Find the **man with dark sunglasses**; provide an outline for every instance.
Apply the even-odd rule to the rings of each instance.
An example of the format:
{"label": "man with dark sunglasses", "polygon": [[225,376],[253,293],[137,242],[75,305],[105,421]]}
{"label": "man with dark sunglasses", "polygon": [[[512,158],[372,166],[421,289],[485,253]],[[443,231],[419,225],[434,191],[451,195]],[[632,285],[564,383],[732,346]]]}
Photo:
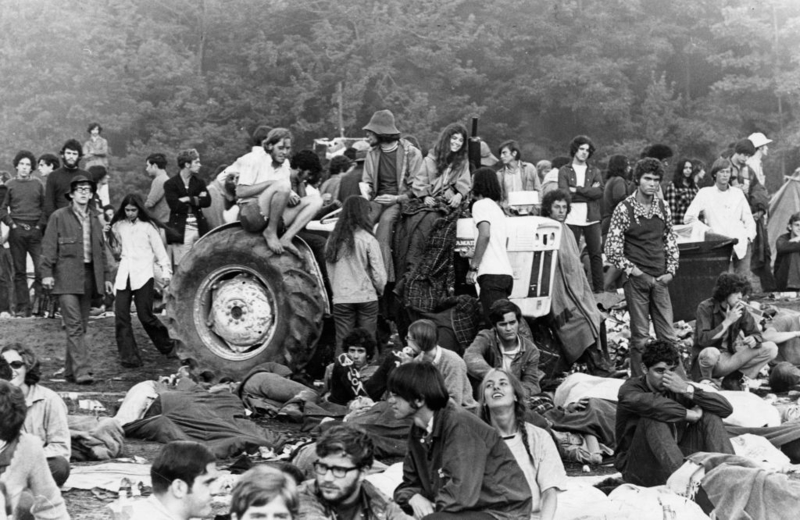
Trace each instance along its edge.
{"label": "man with dark sunglasses", "polygon": [[342,424],[329,429],[317,440],[316,453],[319,459],[314,463],[315,479],[304,482],[299,489],[300,503],[299,518],[318,518],[347,520],[360,519],[368,520],[381,519],[391,520],[412,518],[407,515],[369,482],[364,479],[374,460],[374,447],[370,438],[355,426],[347,424]]}

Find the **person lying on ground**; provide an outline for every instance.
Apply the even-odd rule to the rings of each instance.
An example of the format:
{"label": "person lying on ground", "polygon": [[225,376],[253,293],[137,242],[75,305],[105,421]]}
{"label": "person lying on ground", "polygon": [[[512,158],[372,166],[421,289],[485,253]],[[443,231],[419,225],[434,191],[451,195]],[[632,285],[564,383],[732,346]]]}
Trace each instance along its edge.
{"label": "person lying on ground", "polygon": [[413,362],[399,366],[389,378],[390,404],[397,419],[412,417],[413,422],[408,439],[408,452],[403,463],[403,480],[394,493],[394,499],[405,512],[430,520],[459,519],[487,520],[529,518],[531,511],[531,492],[523,473],[510,450],[495,430],[475,416],[451,403],[442,375],[434,366],[428,363]]}
{"label": "person lying on ground", "polygon": [[[48,468],[46,457],[40,439],[22,431],[27,411],[27,407],[22,390],[5,380],[0,380],[0,459],[0,482],[5,488],[14,518],[33,518],[37,520],[66,520],[70,518],[61,494]],[[0,361],[0,376],[8,376],[8,366],[4,359]]]}
{"label": "person lying on ground", "polygon": [[243,474],[232,490],[232,494],[230,510],[231,520],[256,520],[260,519],[283,520],[292,520],[298,517],[298,495],[296,483],[292,477],[276,468],[265,465],[260,465],[252,468]]}
{"label": "person lying on ground", "polygon": [[202,444],[191,441],[174,441],[163,447],[152,464],[151,475],[153,493],[148,499],[134,503],[131,520],[188,520],[192,518],[204,518],[212,514],[212,503],[211,486],[219,476],[214,455]]}
{"label": "person lying on ground", "polygon": [[27,409],[23,428],[24,432],[38,437],[42,442],[49,470],[58,487],[62,486],[69,476],[70,470],[71,443],[68,422],[68,408],[60,396],[53,391],[38,384],[41,376],[41,367],[38,359],[32,350],[18,343],[12,343],[2,348],[0,354],[10,367],[12,372],[10,382],[23,392]]}
{"label": "person lying on ground", "polygon": [[540,382],[542,375],[538,367],[540,355],[539,349],[532,342],[519,334],[519,328],[522,317],[520,308],[511,301],[503,299],[495,302],[491,307],[489,315],[492,329],[481,330],[463,356],[474,386],[478,385],[492,368],[502,368],[509,371],[520,380],[525,390],[527,400],[541,393]]}
{"label": "person lying on ground", "polygon": [[372,440],[355,425],[341,424],[326,430],[316,443],[316,452],[318,459],[313,463],[315,478],[304,482],[299,489],[300,504],[297,518],[301,520],[370,519],[377,518],[389,520],[412,520],[399,507],[368,481],[364,480],[374,461],[374,449]]}
{"label": "person lying on ground", "polygon": [[511,451],[524,474],[532,496],[532,518],[539,520],[552,520],[555,516],[558,505],[558,492],[565,489],[566,473],[554,441],[547,431],[537,427],[525,420],[526,411],[524,390],[518,379],[505,370],[493,369],[483,379],[480,389],[480,417],[495,428]]}
{"label": "person lying on ground", "polygon": [[[260,161],[258,167],[246,169],[240,172],[236,191],[240,207],[239,218],[244,230],[253,233],[262,233],[270,250],[275,254],[282,254],[285,248],[299,257],[299,253],[291,243],[292,237],[305,226],[316,211],[310,198],[303,202],[298,194],[291,190],[291,177],[292,169],[289,159],[293,139],[290,131],[284,128],[276,128],[269,131],[262,144],[268,155]],[[289,227],[279,239],[278,234],[281,221]]]}
{"label": "person lying on ground", "polygon": [[473,391],[468,377],[466,363],[459,355],[438,345],[438,333],[436,324],[432,320],[423,319],[413,322],[409,327],[406,339],[407,345],[402,352],[401,357],[407,356],[407,361],[414,360],[431,363],[439,370],[443,377],[450,396],[456,404],[470,410],[477,410],[477,403],[473,397]]}
{"label": "person lying on ground", "polygon": [[683,464],[685,456],[701,451],[733,454],[733,449],[722,421],[734,411],[730,403],[718,393],[706,391],[684,380],[676,371],[681,356],[671,342],[656,340],[647,345],[642,357],[644,375],[627,380],[619,390],[615,432],[617,444],[615,466],[622,474],[626,482],[647,487],[665,484],[670,475]]}
{"label": "person lying on ground", "polygon": [[691,373],[694,380],[711,382],[715,378],[729,377],[733,379],[734,387],[743,388],[758,375],[759,371],[778,355],[778,347],[773,341],[765,341],[760,328],[747,308],[743,299],[750,291],[750,283],[744,276],[731,273],[721,273],[714,286],[712,297],[700,303],[697,309]]}

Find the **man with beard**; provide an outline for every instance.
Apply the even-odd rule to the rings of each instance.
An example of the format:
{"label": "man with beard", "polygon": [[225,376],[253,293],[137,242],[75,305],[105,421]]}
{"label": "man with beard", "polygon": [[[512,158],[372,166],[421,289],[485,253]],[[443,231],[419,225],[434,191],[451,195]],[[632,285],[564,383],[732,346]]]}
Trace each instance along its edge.
{"label": "man with beard", "polygon": [[[293,237],[309,222],[320,206],[313,197],[302,197],[292,190],[291,181],[292,170],[289,159],[291,153],[292,135],[288,129],[282,128],[271,129],[261,143],[266,153],[259,157],[251,152],[249,162],[242,164],[236,189],[240,209],[239,218],[243,229],[252,233],[262,233],[270,250],[277,256],[287,250],[299,256],[299,252],[292,244]],[[279,239],[278,233],[281,220],[289,227]]]}
{"label": "man with beard", "polygon": [[[92,384],[94,380],[91,374],[89,346],[86,336],[91,300],[95,293],[105,291],[109,294],[113,289],[106,260],[103,227],[98,212],[88,204],[96,191],[96,183],[83,176],[77,176],[72,181],[69,194],[72,205],[56,210],[49,219],[44,238],[41,265],[42,285],[45,290],[51,290],[53,295],[58,295],[67,338],[65,362],[65,376],[68,381],[84,384]],[[71,156],[65,154],[65,161]]]}
{"label": "man with beard", "polygon": [[668,287],[678,268],[679,252],[670,209],[663,199],[655,196],[664,175],[664,164],[656,158],[646,158],[637,162],[634,175],[637,191],[618,204],[612,215],[605,251],[609,262],[628,276],[624,286],[625,297],[630,315],[631,340],[630,365],[632,376],[643,376],[642,354],[650,337],[649,329],[651,317],[657,338],[673,343],[678,340],[673,327],[673,311]]}
{"label": "man with beard", "polygon": [[71,183],[73,179],[79,176],[90,178],[90,174],[86,171],[79,168],[79,163],[83,155],[82,146],[76,139],[70,139],[63,144],[60,154],[64,165],[47,176],[44,207],[45,217],[47,220],[56,210],[69,206],[69,201],[66,197],[71,190]]}
{"label": "man with beard", "polygon": [[367,153],[362,176],[362,185],[366,185],[371,206],[371,217],[373,225],[379,223],[375,235],[380,245],[389,283],[395,281],[395,273],[392,247],[394,227],[401,214],[401,204],[408,201],[413,194],[410,187],[419,174],[423,161],[422,153],[409,141],[400,137],[400,131],[396,128],[394,115],[388,109],[375,112],[368,124],[364,128],[368,142],[372,148]]}
{"label": "man with beard", "polygon": [[364,479],[374,460],[374,447],[371,439],[356,427],[349,424],[340,424],[329,429],[317,440],[316,451],[318,459],[314,464],[315,479],[304,482],[299,489],[300,506],[298,519],[340,519],[344,520],[363,519],[367,520],[380,519],[390,520],[411,518],[370,483]]}

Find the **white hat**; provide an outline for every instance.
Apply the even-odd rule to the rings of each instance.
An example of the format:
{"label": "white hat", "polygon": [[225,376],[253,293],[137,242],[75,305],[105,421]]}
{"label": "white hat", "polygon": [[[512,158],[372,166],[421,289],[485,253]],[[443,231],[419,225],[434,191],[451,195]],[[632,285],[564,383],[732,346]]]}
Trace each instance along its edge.
{"label": "white hat", "polygon": [[753,144],[756,149],[773,142],[772,140],[767,138],[763,133],[758,132],[750,135],[748,138]]}

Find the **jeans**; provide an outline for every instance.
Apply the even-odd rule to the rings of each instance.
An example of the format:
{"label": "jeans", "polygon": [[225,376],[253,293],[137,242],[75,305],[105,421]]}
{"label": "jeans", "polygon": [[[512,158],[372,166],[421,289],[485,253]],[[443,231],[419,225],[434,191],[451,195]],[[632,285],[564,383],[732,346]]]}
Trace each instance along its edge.
{"label": "jeans", "polygon": [[377,327],[377,319],[379,308],[378,300],[369,302],[340,304],[333,304],[333,313],[336,337],[336,352],[337,356],[343,352],[342,343],[345,337],[356,327],[365,329],[375,338]]}
{"label": "jeans", "polygon": [[189,226],[187,225],[184,232],[184,239],[182,244],[170,244],[169,249],[173,265],[173,271],[175,271],[183,258],[190,250],[199,237],[199,232],[197,226]]}
{"label": "jeans", "polygon": [[677,341],[677,337],[672,327],[673,315],[671,301],[667,285],[657,281],[651,276],[644,274],[637,277],[631,276],[624,284],[624,292],[630,316],[631,344],[630,353],[630,365],[632,378],[645,374],[641,365],[642,354],[649,339],[649,324],[652,319],[657,338],[669,341],[673,343]]}
{"label": "jeans", "polygon": [[84,294],[59,294],[59,300],[66,333],[67,341],[65,365],[65,377],[79,379],[85,378],[91,374],[89,349],[86,335],[92,297],[95,292],[95,282],[92,264],[88,263],[84,265]]}
{"label": "jeans", "polygon": [[302,401],[316,402],[318,395],[316,391],[300,383],[287,378],[275,373],[267,372],[260,372],[249,377],[245,383],[243,389],[242,393],[261,397],[282,403],[285,403],[296,398]]}
{"label": "jeans", "polygon": [[115,322],[116,340],[121,362],[125,365],[142,365],[141,357],[134,336],[130,314],[131,300],[135,301],[137,316],[145,331],[157,349],[163,354],[169,354],[172,350],[173,345],[166,327],[153,313],[154,290],[154,279],[150,278],[143,286],[136,290],[131,290],[130,279],[128,279],[125,290],[117,290],[115,305]]}
{"label": "jeans", "polygon": [[11,309],[11,305],[13,270],[11,256],[9,250],[0,245],[0,312],[9,312]]}
{"label": "jeans", "polygon": [[66,481],[70,474],[70,463],[65,457],[56,456],[55,457],[47,458],[47,463],[52,476],[56,484],[59,489]]}
{"label": "jeans", "polygon": [[[29,290],[27,283],[27,255],[30,254],[33,263],[35,276],[33,288],[37,296],[41,294],[41,275],[39,267],[42,248],[42,231],[35,228],[36,222],[24,222],[18,221],[16,229],[11,229],[9,235],[10,252],[13,260],[15,273],[14,278],[14,283],[16,299],[16,312],[29,315],[31,310]],[[27,230],[22,227],[23,224],[29,226]]]}
{"label": "jeans", "polygon": [[379,243],[387,274],[387,282],[395,282],[395,272],[393,260],[392,249],[394,229],[396,223],[400,216],[401,210],[400,204],[396,204],[388,206],[380,204],[376,202],[370,202],[371,210],[370,216],[372,225],[378,224],[375,237]]}
{"label": "jeans", "polygon": [[485,274],[480,276],[477,280],[480,290],[479,299],[482,306],[487,326],[491,329],[492,325],[489,316],[491,305],[496,301],[502,299],[508,299],[512,293],[513,285],[513,277],[509,275],[501,275]]}
{"label": "jeans", "polygon": [[602,255],[602,243],[601,226],[599,222],[586,226],[582,226],[568,225],[572,231],[578,244],[580,243],[581,236],[584,236],[590,261],[592,286],[594,293],[603,292],[604,286],[604,277]]}
{"label": "jeans", "polygon": [[713,347],[704,348],[699,354],[698,359],[702,379],[717,378],[727,376],[738,369],[746,377],[754,379],[763,367],[778,356],[778,346],[772,342],[763,342],[756,348],[750,348],[743,344],[739,346],[737,352],[733,354],[726,350],[722,351]]}
{"label": "jeans", "polygon": [[666,484],[667,480],[672,473],[682,466],[685,456],[691,455],[700,451],[733,454],[733,449],[721,418],[711,413],[705,413],[697,423],[668,423],[646,418],[640,418],[628,452],[626,465],[622,473],[625,481],[635,485],[648,487]]}

